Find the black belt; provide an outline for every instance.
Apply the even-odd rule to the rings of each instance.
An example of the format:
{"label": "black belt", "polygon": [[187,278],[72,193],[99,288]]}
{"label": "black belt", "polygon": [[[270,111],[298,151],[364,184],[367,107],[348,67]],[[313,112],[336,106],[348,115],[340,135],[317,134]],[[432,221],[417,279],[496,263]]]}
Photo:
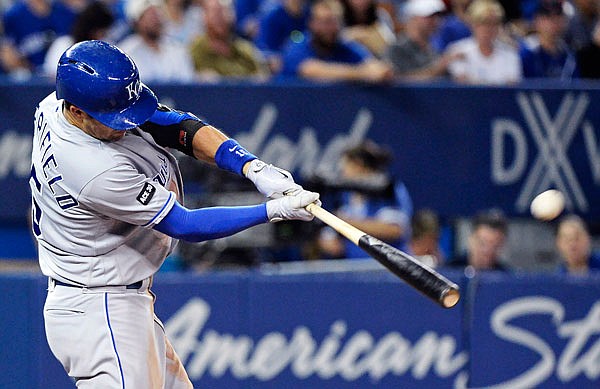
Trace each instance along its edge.
{"label": "black belt", "polygon": [[[85,287],[83,286],[75,285],[67,283],[54,279],[52,279],[56,286],[57,285],[68,287],[83,288]],[[139,289],[141,288],[143,284],[143,280],[136,282],[125,286],[127,290],[128,289]]]}

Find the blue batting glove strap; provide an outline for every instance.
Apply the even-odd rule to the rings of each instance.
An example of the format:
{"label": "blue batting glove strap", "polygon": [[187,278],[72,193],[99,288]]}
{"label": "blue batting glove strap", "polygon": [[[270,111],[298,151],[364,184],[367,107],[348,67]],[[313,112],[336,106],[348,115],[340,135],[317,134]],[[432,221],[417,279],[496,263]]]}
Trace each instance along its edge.
{"label": "blue batting glove strap", "polygon": [[173,110],[163,105],[159,105],[159,106],[152,116],[147,120],[160,125],[166,126],[174,124],[178,124],[185,120],[194,120],[199,121],[201,120],[192,113]]}
{"label": "blue batting glove strap", "polygon": [[233,139],[228,139],[220,145],[215,156],[215,163],[220,168],[243,176],[242,170],[244,165],[248,162],[258,158],[257,157],[242,147],[238,142]]}

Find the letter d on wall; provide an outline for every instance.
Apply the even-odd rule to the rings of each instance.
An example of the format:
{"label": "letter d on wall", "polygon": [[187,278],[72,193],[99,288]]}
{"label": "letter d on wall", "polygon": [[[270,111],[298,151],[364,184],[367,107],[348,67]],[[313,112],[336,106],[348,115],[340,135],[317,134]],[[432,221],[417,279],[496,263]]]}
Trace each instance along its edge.
{"label": "letter d on wall", "polygon": [[[504,185],[510,184],[516,182],[522,175],[525,169],[527,161],[527,142],[523,130],[515,121],[508,119],[495,119],[492,121],[491,144],[491,177],[493,182],[497,184]],[[511,150],[512,161],[505,161],[507,150]],[[509,149],[506,142],[512,139],[513,148]]]}

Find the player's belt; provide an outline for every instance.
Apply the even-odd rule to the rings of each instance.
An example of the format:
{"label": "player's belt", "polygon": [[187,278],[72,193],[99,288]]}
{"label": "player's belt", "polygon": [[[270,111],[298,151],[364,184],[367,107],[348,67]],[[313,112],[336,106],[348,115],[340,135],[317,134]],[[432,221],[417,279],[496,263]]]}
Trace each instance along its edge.
{"label": "player's belt", "polygon": [[[84,288],[84,286],[81,286],[67,283],[51,278],[51,281],[56,285],[68,287],[79,288]],[[136,282],[125,286],[126,289],[140,289],[143,285],[143,280]]]}

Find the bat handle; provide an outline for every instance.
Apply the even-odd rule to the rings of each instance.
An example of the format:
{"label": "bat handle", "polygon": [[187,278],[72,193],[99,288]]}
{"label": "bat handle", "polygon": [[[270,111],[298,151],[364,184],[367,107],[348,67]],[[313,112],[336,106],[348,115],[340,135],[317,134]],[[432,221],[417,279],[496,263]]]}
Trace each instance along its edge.
{"label": "bat handle", "polygon": [[360,239],[365,233],[334,215],[315,203],[311,203],[304,208],[316,217],[337,231],[358,246]]}

